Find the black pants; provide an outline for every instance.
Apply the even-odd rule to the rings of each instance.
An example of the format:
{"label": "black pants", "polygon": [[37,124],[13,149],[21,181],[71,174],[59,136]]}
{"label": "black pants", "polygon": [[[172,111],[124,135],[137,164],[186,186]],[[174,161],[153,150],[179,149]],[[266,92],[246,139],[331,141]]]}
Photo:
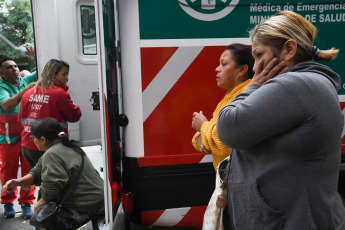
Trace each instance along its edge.
{"label": "black pants", "polygon": [[22,147],[22,153],[24,157],[28,163],[31,168],[34,168],[36,164],[37,164],[39,159],[44,153],[44,152],[36,150],[32,150]]}
{"label": "black pants", "polygon": [[[38,162],[39,158],[44,154],[44,152],[36,150],[30,150],[26,148],[22,147],[22,153],[24,157],[28,163],[31,169],[35,167],[35,166]],[[42,198],[42,194],[40,190],[39,189],[38,194],[37,201],[41,199]]]}

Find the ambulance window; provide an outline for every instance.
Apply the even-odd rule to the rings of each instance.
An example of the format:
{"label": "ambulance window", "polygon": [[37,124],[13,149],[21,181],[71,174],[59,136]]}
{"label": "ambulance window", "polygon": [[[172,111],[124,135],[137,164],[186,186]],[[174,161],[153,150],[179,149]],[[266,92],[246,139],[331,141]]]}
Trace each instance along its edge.
{"label": "ambulance window", "polygon": [[93,6],[86,5],[82,5],[80,6],[81,18],[82,42],[83,54],[86,55],[96,55],[97,53],[96,39],[95,16],[95,10]]}

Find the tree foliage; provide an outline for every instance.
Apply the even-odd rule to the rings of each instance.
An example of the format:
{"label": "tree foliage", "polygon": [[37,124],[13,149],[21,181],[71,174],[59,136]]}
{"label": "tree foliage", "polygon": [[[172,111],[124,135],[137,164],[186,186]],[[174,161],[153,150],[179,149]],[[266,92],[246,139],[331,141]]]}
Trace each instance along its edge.
{"label": "tree foliage", "polygon": [[[10,41],[17,47],[23,44],[28,43],[34,45],[33,29],[32,22],[31,7],[30,0],[0,0],[0,33],[4,36]],[[19,51],[14,49],[1,40],[0,41],[0,59],[7,57],[14,59],[19,66],[22,65],[26,67],[31,69],[35,67],[35,63],[25,58],[23,53]]]}

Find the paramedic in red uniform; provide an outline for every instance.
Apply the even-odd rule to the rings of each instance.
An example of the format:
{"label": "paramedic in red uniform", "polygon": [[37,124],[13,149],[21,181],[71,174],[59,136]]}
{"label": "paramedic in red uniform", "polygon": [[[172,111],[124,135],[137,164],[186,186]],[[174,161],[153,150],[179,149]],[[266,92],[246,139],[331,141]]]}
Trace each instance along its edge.
{"label": "paramedic in red uniform", "polygon": [[[2,184],[11,179],[17,178],[19,163],[19,159],[21,163],[21,174],[25,175],[30,171],[30,167],[22,155],[21,146],[21,141],[20,136],[22,128],[18,119],[18,113],[20,105],[20,100],[25,92],[34,86],[37,76],[35,72],[24,77],[20,77],[18,67],[14,61],[10,59],[4,59],[0,64],[0,75],[2,76],[0,80],[0,179]],[[35,186],[21,186],[18,202],[22,209],[24,218],[30,218],[33,213],[30,205],[34,203],[35,197],[34,195],[35,191]],[[17,187],[6,194],[1,191],[1,204],[4,204],[4,216],[7,218],[13,218],[15,215],[15,211],[13,207],[13,202],[16,200],[18,192]]]}
{"label": "paramedic in red uniform", "polygon": [[65,84],[68,82],[69,64],[62,60],[50,59],[44,67],[40,77],[36,83],[34,88],[32,88],[23,95],[21,102],[21,107],[18,115],[23,127],[22,136],[22,153],[32,169],[37,164],[39,159],[43,154],[44,152],[39,151],[31,138],[31,126],[39,120],[48,117],[52,117],[59,121],[63,127],[66,134],[68,134],[68,122],[77,122],[82,115],[79,106],[75,105],[67,91],[70,88]]}

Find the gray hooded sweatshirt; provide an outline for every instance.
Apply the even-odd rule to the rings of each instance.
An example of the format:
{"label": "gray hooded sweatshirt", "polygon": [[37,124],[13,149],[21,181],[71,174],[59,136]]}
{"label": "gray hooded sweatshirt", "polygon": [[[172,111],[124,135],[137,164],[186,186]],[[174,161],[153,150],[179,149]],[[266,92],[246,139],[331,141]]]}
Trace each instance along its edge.
{"label": "gray hooded sweatshirt", "polygon": [[260,87],[256,85],[251,85],[228,105],[219,112],[217,123],[217,133],[222,142],[233,149],[228,184],[228,203],[232,229],[245,230],[250,229],[261,230],[312,230],[317,229],[324,230],[345,229],[345,211],[340,197],[337,192],[337,187],[341,154],[341,142],[344,119],[341,112],[337,92],[340,86],[340,77],[328,67],[314,62],[305,62],[294,65],[289,71],[270,80]]}

